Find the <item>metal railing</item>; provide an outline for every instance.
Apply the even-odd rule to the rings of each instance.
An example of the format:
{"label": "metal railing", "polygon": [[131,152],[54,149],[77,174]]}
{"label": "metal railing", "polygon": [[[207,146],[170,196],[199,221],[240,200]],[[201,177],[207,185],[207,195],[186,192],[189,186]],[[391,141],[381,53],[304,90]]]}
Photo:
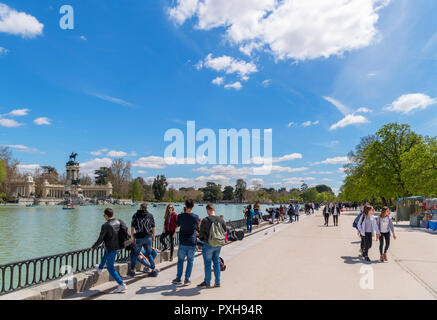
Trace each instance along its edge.
{"label": "metal railing", "polygon": [[[90,248],[41,257],[15,262],[0,265],[0,296],[9,293],[46,282],[62,278],[64,276],[89,270],[94,268],[96,264],[100,263],[104,253],[104,247],[101,246],[91,252]],[[122,249],[117,256],[115,262],[124,262],[130,259],[130,250]],[[232,228],[240,228],[246,225],[246,219],[226,222],[226,224]],[[160,240],[160,235],[156,235],[153,246],[159,250],[163,249]],[[179,245],[179,238],[178,233],[175,239],[175,246]]]}

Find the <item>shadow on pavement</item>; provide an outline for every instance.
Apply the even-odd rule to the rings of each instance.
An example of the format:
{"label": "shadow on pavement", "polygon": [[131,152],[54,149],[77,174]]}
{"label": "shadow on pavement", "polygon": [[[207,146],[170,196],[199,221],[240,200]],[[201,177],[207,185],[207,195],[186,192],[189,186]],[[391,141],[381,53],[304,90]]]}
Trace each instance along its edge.
{"label": "shadow on pavement", "polygon": [[184,289],[184,287],[177,286],[172,284],[168,285],[158,286],[144,286],[135,293],[139,295],[142,294],[147,294],[161,292],[161,295],[166,296],[185,296],[187,297],[199,295],[201,289],[197,288],[194,288]]}
{"label": "shadow on pavement", "polygon": [[344,260],[344,263],[349,264],[362,264],[366,262],[359,257],[345,256],[340,257]]}

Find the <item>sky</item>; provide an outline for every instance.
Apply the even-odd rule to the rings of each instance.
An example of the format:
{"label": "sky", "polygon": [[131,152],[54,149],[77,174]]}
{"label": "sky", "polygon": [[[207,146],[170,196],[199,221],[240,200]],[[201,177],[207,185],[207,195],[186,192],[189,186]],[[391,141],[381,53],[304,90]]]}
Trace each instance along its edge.
{"label": "sky", "polygon": [[[82,172],[89,173],[119,157],[132,162],[132,175],[147,179],[164,173],[172,186],[202,186],[208,181],[234,186],[236,178],[243,178],[251,186],[259,183],[266,187],[298,187],[305,181],[308,185],[327,184],[338,192],[344,178],[342,167],[348,161],[347,155],[359,142],[361,137],[374,133],[385,124],[391,122],[408,123],[419,134],[437,136],[437,3],[432,0],[239,0],[69,1],[71,10],[61,12],[64,0],[12,1],[0,0],[0,145],[9,146],[21,164],[21,172],[31,171],[39,166],[52,165],[62,173],[70,152],[77,152]],[[218,129],[272,129],[274,169],[269,175],[254,175],[255,164],[167,164],[163,157],[169,142],[164,141],[165,131],[174,128],[187,132],[186,121],[195,121],[196,130],[208,128],[218,133]]]}

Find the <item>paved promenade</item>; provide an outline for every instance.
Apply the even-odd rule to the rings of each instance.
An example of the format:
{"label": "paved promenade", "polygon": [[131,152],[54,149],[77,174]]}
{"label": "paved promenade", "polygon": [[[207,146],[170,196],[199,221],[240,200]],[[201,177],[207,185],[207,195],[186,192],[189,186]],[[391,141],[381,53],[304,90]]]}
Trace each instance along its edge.
{"label": "paved promenade", "polygon": [[[339,226],[324,227],[321,212],[308,216],[301,215],[301,221],[293,224],[280,224],[223,248],[221,256],[225,259],[227,270],[222,273],[222,288],[201,289],[195,288],[203,279],[203,261],[201,257],[196,257],[190,286],[183,287],[172,285],[171,280],[175,278],[176,266],[160,272],[157,278],[145,278],[129,285],[126,293],[101,295],[96,298],[101,300],[120,299],[230,299],[234,300],[283,299],[437,299],[437,234],[430,234],[420,229],[411,229],[404,224],[396,227],[398,239],[393,241],[388,255],[389,261],[384,263],[377,262],[379,255],[378,249],[379,243],[374,241],[370,254],[373,263],[365,263],[358,257],[359,239],[351,224],[357,213],[346,212],[340,217]],[[374,274],[374,289],[363,290],[360,286],[360,280],[364,275],[359,272],[363,266],[371,266]],[[95,292],[115,285],[111,284],[95,288]]]}

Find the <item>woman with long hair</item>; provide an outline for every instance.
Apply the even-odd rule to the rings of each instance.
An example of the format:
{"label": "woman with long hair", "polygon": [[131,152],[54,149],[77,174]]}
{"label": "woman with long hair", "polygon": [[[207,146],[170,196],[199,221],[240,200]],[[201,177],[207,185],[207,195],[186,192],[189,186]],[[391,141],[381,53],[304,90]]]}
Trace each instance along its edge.
{"label": "woman with long hair", "polygon": [[358,223],[358,228],[360,232],[362,238],[363,246],[363,256],[366,261],[370,262],[370,259],[368,255],[369,249],[372,247],[373,235],[375,232],[378,240],[380,236],[380,232],[374,216],[373,215],[375,211],[373,207],[369,205],[365,205],[363,210],[363,214]]}
{"label": "woman with long hair", "polygon": [[168,238],[169,238],[170,248],[170,261],[174,260],[173,259],[174,245],[174,240],[176,237],[176,231],[177,227],[176,223],[178,214],[174,211],[174,207],[172,204],[168,204],[166,208],[165,214],[164,217],[164,233],[160,236],[160,241],[163,247],[162,251],[165,251],[168,247],[166,240]]}
{"label": "woman with long hair", "polygon": [[[381,237],[379,238],[380,244],[379,248],[380,252],[380,262],[387,261],[387,252],[390,245],[390,239],[391,233],[396,241],[396,237],[392,220],[390,217],[390,212],[388,207],[383,207],[380,215],[377,219],[377,224],[380,231]],[[384,246],[384,240],[385,242],[385,249]]]}

